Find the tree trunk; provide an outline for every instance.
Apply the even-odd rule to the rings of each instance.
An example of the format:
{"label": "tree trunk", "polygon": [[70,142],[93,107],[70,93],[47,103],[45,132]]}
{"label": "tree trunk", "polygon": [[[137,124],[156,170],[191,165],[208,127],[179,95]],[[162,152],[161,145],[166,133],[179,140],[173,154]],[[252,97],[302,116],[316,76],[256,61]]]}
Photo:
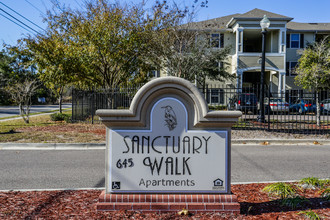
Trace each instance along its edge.
{"label": "tree trunk", "polygon": [[62,95],[60,94],[58,99],[59,103],[59,113],[62,113]]}
{"label": "tree trunk", "polygon": [[208,90],[207,92],[208,88],[206,88],[206,81],[203,81],[202,84],[202,90],[204,94],[204,99],[207,100],[208,94]]}
{"label": "tree trunk", "polygon": [[317,125],[319,128],[320,124],[320,107],[319,96],[319,92],[316,92],[316,117]]}
{"label": "tree trunk", "polygon": [[31,104],[32,106],[31,99],[30,97],[29,100],[27,102],[26,109],[26,113],[25,111],[26,115],[25,118],[26,116],[26,121],[27,125],[29,122],[29,118],[30,108]]}
{"label": "tree trunk", "polygon": [[23,119],[25,123],[24,114],[24,110],[22,104],[23,103],[19,103],[19,112],[21,117],[23,118]]}
{"label": "tree trunk", "polygon": [[61,113],[61,115],[63,110],[62,109],[63,95],[64,87],[61,87],[59,93],[59,99],[58,97],[59,105],[59,113]]}
{"label": "tree trunk", "polygon": [[19,109],[20,115],[26,124],[29,124],[29,116],[28,118],[29,113],[29,109],[26,110],[28,111],[25,111],[24,106],[24,104],[20,103],[19,104]]}
{"label": "tree trunk", "polygon": [[116,109],[115,100],[115,93],[114,89],[111,89],[110,98],[111,109]]}

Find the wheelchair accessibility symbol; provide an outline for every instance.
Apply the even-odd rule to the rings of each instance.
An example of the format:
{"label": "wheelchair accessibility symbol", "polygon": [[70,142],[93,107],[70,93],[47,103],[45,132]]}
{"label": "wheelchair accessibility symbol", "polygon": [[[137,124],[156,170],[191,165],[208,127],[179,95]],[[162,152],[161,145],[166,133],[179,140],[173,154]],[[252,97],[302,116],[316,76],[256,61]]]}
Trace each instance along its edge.
{"label": "wheelchair accessibility symbol", "polygon": [[120,189],[120,182],[112,182],[112,189]]}

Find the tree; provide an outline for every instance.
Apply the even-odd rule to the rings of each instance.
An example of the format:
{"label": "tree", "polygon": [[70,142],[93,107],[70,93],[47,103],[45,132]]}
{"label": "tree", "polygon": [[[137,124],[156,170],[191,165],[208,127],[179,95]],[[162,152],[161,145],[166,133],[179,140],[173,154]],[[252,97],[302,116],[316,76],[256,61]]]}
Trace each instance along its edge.
{"label": "tree", "polygon": [[70,50],[61,37],[58,33],[54,32],[49,38],[38,36],[34,39],[30,38],[25,40],[27,46],[33,55],[33,63],[38,66],[38,76],[43,83],[53,92],[58,100],[59,106],[59,112],[62,113],[62,107],[63,93],[65,88],[73,84],[77,80],[75,72],[77,70],[75,67],[78,61],[73,57],[64,55]]}
{"label": "tree", "polygon": [[[158,41],[156,41],[155,51],[159,53],[158,55],[162,60],[160,69],[166,69],[167,73],[171,75],[184,78],[191,81],[195,81],[199,85],[205,87],[207,77],[208,78],[214,80],[222,81],[229,78],[234,78],[234,76],[225,70],[228,65],[227,61],[226,61],[230,51],[230,47],[219,49],[212,48],[211,40],[209,37],[209,33],[202,31],[196,31],[193,23],[191,23],[196,12],[187,10],[185,11],[181,11],[181,16],[178,16],[175,21],[173,26],[165,30],[161,30],[159,34],[156,31]],[[176,11],[180,11],[175,4]]]}
{"label": "tree", "polygon": [[30,61],[32,60],[32,57],[28,54],[21,50],[20,46],[16,46],[4,45],[5,49],[1,51],[0,56],[0,82],[2,86],[9,85],[17,82],[18,81],[24,81],[26,77],[33,77],[35,68],[34,66],[30,65]]}
{"label": "tree", "polygon": [[176,24],[179,19],[186,16],[186,9],[171,8],[166,1],[157,1],[151,9],[146,9],[143,2],[137,5],[129,4],[123,5],[118,2],[112,4],[107,0],[90,0],[85,2],[83,10],[73,10],[61,5],[55,0],[54,11],[49,11],[46,20],[48,24],[47,32],[43,35],[39,35],[35,38],[26,39],[27,46],[32,52],[39,69],[40,78],[49,85],[55,86],[66,85],[71,83],[81,87],[96,88],[113,88],[146,82],[150,77],[151,70],[158,68],[163,61],[157,46],[159,34],[166,33]]}
{"label": "tree", "polygon": [[234,76],[225,70],[227,65],[226,59],[228,56],[231,47],[227,47],[222,49],[215,49],[210,48],[209,42],[205,36],[200,37],[192,39],[186,41],[182,39],[183,43],[175,43],[176,46],[172,47],[172,51],[168,53],[168,55],[164,57],[165,62],[164,65],[168,72],[168,74],[184,78],[191,81],[195,81],[199,85],[205,87],[207,77],[208,79],[222,81],[226,79],[234,77]]}
{"label": "tree", "polygon": [[[195,4],[199,3],[201,7],[206,7],[207,9],[208,5],[208,0],[202,1],[197,0],[193,0],[193,3]],[[194,5],[192,6],[196,7]]]}
{"label": "tree", "polygon": [[12,72],[11,63],[15,60],[10,56],[9,56],[7,52],[5,50],[1,50],[3,51],[0,51],[0,104],[11,104],[9,96],[5,89],[6,85],[11,81]]}
{"label": "tree", "polygon": [[167,7],[165,2],[161,3],[157,2],[153,8],[148,11],[144,9],[144,5],[120,5],[119,3],[111,4],[106,0],[91,0],[85,2],[84,10],[74,10],[60,5],[55,1],[54,11],[48,11],[48,16],[46,20],[48,24],[47,32],[43,35],[39,35],[35,38],[29,38],[25,40],[27,46],[34,56],[34,60],[38,67],[40,77],[48,86],[56,91],[60,98],[64,85],[74,84],[75,86],[87,88],[101,88],[110,89],[145,82],[151,77],[151,71],[162,61],[150,49],[153,42],[154,32],[160,30],[165,30],[169,27],[176,16],[180,16],[180,12],[174,11],[170,13],[164,14],[163,9]]}
{"label": "tree", "polygon": [[38,86],[38,81],[35,72],[35,67],[31,63],[32,58],[29,53],[27,53],[19,46],[10,46],[6,45],[6,54],[8,63],[2,69],[6,69],[6,86],[4,86],[6,93],[10,95],[12,99],[19,107],[20,114],[23,119],[25,123],[29,123],[30,106],[32,105],[31,99],[33,95],[37,92]]}
{"label": "tree", "polygon": [[[90,87],[114,88],[131,83],[141,83],[148,80],[158,58],[149,53],[149,42],[152,41],[151,36],[153,31],[164,28],[164,24],[160,19],[165,18],[157,12],[159,12],[158,8],[164,5],[160,3],[156,4],[152,13],[148,12],[143,9],[143,5],[120,5],[119,3],[111,4],[106,0],[91,0],[85,3],[84,11],[74,10],[56,5],[57,10],[47,13],[48,28],[46,36],[40,36],[32,43],[28,43],[31,50],[35,52],[38,63],[42,69],[41,74],[46,75],[54,74],[55,70],[49,71],[49,65],[41,65],[42,62],[47,63],[56,69],[56,76],[62,75],[66,76],[71,75],[71,81],[81,86]],[[61,67],[61,71],[58,71],[58,67]]]}
{"label": "tree", "polygon": [[36,79],[32,80],[26,79],[22,82],[18,82],[13,84],[14,85],[6,86],[8,91],[15,103],[17,103],[19,107],[20,116],[23,118],[24,122],[28,124],[29,122],[30,107],[32,103],[31,100],[33,94],[36,93],[38,86],[37,81]]}
{"label": "tree", "polygon": [[301,57],[298,61],[298,66],[295,70],[296,74],[295,81],[297,85],[302,86],[302,88],[316,91],[317,120],[317,125],[320,126],[320,107],[319,92],[323,90],[330,89],[330,38],[324,38],[321,42],[317,43],[317,42],[313,44],[304,50]]}

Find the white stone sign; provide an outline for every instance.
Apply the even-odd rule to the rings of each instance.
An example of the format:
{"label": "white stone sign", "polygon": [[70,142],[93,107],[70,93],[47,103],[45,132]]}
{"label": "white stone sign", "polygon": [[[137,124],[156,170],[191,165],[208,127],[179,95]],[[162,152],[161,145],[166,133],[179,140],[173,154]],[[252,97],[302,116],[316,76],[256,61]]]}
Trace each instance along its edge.
{"label": "white stone sign", "polygon": [[108,190],[113,193],[136,192],[155,192],[174,193],[178,192],[201,193],[228,193],[230,181],[228,177],[229,162],[228,157],[228,130],[188,130],[188,115],[186,107],[182,102],[173,97],[166,97],[157,101],[153,106],[150,114],[150,129],[146,130],[137,129],[131,130],[126,130],[108,129],[108,144],[109,148],[108,153]]}

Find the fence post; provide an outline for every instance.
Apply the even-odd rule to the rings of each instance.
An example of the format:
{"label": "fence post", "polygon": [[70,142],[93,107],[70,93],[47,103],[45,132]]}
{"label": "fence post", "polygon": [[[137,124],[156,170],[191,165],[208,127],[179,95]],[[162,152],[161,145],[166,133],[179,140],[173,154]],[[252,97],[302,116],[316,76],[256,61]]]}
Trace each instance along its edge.
{"label": "fence post", "polygon": [[209,93],[208,95],[209,88],[208,90],[208,84],[206,84],[205,91],[205,96],[204,94],[205,99],[207,102],[208,103],[209,99],[208,101],[209,97]]}
{"label": "fence post", "polygon": [[71,117],[72,123],[74,121],[74,117],[75,105],[75,90],[76,89],[72,88],[72,111],[71,109],[72,113]]}
{"label": "fence post", "polygon": [[94,101],[95,103],[94,94],[95,94],[94,89],[92,89],[92,93],[91,108],[91,112],[92,120],[92,124],[94,124]]}
{"label": "fence post", "polygon": [[268,110],[268,127],[267,131],[270,131],[270,88],[268,85],[268,108],[267,106]]}

